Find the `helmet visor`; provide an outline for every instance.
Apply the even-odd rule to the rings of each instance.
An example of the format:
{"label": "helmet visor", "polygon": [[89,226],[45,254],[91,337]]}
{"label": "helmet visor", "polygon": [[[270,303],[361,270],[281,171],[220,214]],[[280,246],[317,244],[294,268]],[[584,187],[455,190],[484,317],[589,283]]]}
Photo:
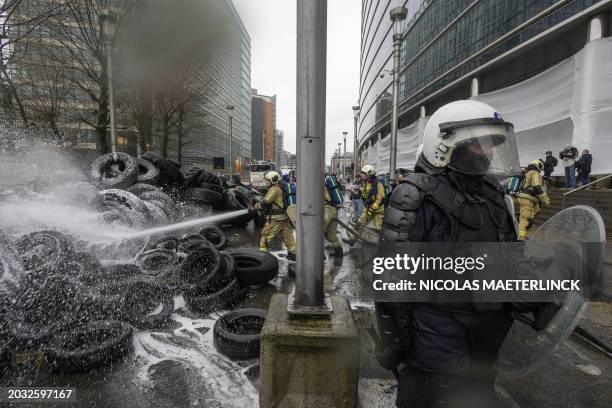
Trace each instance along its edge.
{"label": "helmet visor", "polygon": [[520,166],[512,124],[506,123],[502,125],[487,125],[462,127],[454,130],[448,138],[450,142],[455,142],[455,147],[451,154],[449,168],[465,174],[483,175],[487,174],[507,176],[520,173]]}

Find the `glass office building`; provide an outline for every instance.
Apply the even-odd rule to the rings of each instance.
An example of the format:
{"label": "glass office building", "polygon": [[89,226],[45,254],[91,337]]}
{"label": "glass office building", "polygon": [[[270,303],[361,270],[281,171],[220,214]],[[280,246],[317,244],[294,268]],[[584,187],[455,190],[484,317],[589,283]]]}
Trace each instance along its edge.
{"label": "glass office building", "polygon": [[[439,107],[454,100],[474,98],[493,104],[508,119],[515,122],[515,128],[520,132],[529,132],[530,138],[540,142],[527,147],[526,136],[518,138],[521,161],[536,158],[545,144],[555,152],[567,144],[582,144],[591,148],[601,146],[612,152],[612,145],[602,142],[603,134],[583,135],[594,127],[586,124],[572,112],[581,102],[575,96],[581,89],[590,88],[579,68],[597,66],[596,72],[588,73],[589,78],[600,74],[606,78],[611,6],[611,1],[576,0],[364,0],[362,6],[359,148],[363,162],[378,164],[383,169],[388,157],[391,106],[392,28],[389,12],[393,7],[406,6],[409,14],[403,25],[400,71],[398,159],[399,166],[414,164],[414,155],[427,117]],[[517,104],[530,104],[531,111],[548,103],[542,95],[563,84],[561,71],[568,73],[573,69],[572,90],[568,90],[569,101],[549,118],[535,120]],[[563,135],[556,140],[538,130],[546,125],[564,126]],[[529,94],[529,90],[540,88],[542,92]],[[604,109],[611,105],[604,101]],[[556,78],[561,82],[551,83]]]}

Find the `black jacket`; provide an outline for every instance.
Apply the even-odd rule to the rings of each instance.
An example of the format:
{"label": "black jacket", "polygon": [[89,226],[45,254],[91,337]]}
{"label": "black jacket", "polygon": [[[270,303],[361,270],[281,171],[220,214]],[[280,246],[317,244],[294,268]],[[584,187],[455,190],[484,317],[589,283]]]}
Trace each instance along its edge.
{"label": "black jacket", "polygon": [[547,172],[552,173],[557,165],[558,164],[558,160],[554,157],[552,155],[547,157],[546,158],[544,162],[544,171]]}
{"label": "black jacket", "polygon": [[576,163],[576,167],[580,173],[589,174],[591,173],[592,158],[592,154],[583,154],[580,158]]}

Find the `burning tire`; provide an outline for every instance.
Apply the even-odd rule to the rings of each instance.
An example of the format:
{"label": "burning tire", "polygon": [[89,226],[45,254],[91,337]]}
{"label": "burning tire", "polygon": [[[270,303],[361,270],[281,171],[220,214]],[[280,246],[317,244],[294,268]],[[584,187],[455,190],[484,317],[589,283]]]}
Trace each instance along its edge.
{"label": "burning tire", "polygon": [[16,241],[15,247],[22,261],[25,270],[31,273],[38,274],[51,272],[55,272],[62,267],[64,263],[72,258],[74,252],[72,244],[68,237],[63,234],[56,231],[40,231],[24,235]]}
{"label": "burning tire", "polygon": [[144,280],[136,280],[127,284],[123,307],[123,312],[128,322],[139,329],[146,330],[162,328],[167,324],[174,310],[174,302],[171,293],[156,283]]}
{"label": "burning tire", "polygon": [[118,321],[98,321],[72,327],[68,330],[55,333],[44,351],[49,368],[53,371],[66,372],[86,372],[98,367],[108,365],[121,359],[133,349],[132,330],[131,325]]}
{"label": "burning tire", "polygon": [[157,278],[162,278],[174,272],[178,257],[174,251],[163,249],[154,249],[142,253],[137,256],[136,260],[140,266],[142,273],[149,276]]}
{"label": "burning tire", "polygon": [[209,205],[216,209],[221,209],[223,202],[223,195],[217,191],[201,188],[191,188],[187,190],[186,195],[187,200],[200,204]]}
{"label": "burning tire", "polygon": [[157,183],[160,172],[158,168],[154,164],[149,161],[142,159],[136,159],[138,166],[139,172],[137,179],[137,183],[144,183],[153,185]]}
{"label": "burning tire", "polygon": [[236,248],[223,251],[235,258],[236,264],[236,272],[237,278],[241,286],[258,285],[265,284],[277,276],[279,267],[277,258],[270,253],[256,249],[246,248]]}
{"label": "burning tire", "polygon": [[208,241],[217,249],[219,250],[225,247],[226,243],[226,236],[224,232],[218,227],[214,225],[208,225],[200,230],[200,234]]}
{"label": "burning tire", "polygon": [[184,297],[186,304],[190,310],[202,313],[209,313],[218,310],[227,308],[236,302],[239,296],[239,286],[238,281],[234,279],[224,287],[214,292],[200,295],[185,293]]}
{"label": "burning tire", "polygon": [[258,358],[260,354],[260,334],[264,324],[267,313],[267,310],[257,309],[240,309],[225,314],[215,323],[213,331],[213,340],[216,349],[223,354],[231,358],[238,359],[243,359]]}
{"label": "burning tire", "polygon": [[138,175],[139,168],[136,159],[125,153],[111,153],[99,157],[92,163],[91,174],[93,179],[98,183],[105,188],[128,188],[136,182]]}

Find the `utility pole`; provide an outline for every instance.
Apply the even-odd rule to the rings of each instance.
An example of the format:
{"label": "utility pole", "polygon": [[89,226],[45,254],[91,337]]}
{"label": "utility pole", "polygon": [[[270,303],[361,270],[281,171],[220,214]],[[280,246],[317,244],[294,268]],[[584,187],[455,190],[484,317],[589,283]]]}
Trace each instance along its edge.
{"label": "utility pole", "polygon": [[232,176],[234,172],[234,165],[232,148],[233,140],[233,112],[235,108],[233,105],[228,104],[227,107],[226,107],[229,113],[229,172],[230,176]]}
{"label": "utility pole", "polygon": [[117,21],[115,16],[108,8],[104,8],[100,13],[100,17],[103,28],[103,32],[105,39],[105,50],[107,54],[107,71],[108,85],[109,107],[111,142],[111,152],[116,154],[116,139],[117,133],[116,112],[115,95],[113,77],[113,59],[112,61],[113,48],[114,26]]}
{"label": "utility pole", "polygon": [[354,152],[353,165],[354,163],[353,174],[353,180],[356,180],[359,173],[358,164],[357,154],[358,150],[358,120],[359,116],[360,106],[356,105],[352,109],[354,113]]}
{"label": "utility pole", "polygon": [[406,19],[408,11],[404,6],[393,8],[390,12],[390,17],[393,23],[393,67],[392,100],[391,132],[390,149],[390,181],[396,181],[397,140],[398,116],[399,90],[400,58],[400,52],[402,37],[401,23]]}
{"label": "utility pole", "polygon": [[297,72],[297,120],[296,133],[298,148],[297,156],[298,196],[302,198],[297,202],[297,258],[295,299],[289,302],[288,310],[290,314],[305,314],[314,315],[331,313],[331,303],[326,301],[323,288],[324,246],[323,240],[324,232],[324,209],[323,196],[321,192],[324,175],[325,160],[324,155],[325,143],[327,21],[327,0],[303,0],[297,2],[297,66],[301,68]]}
{"label": "utility pole", "polygon": [[347,136],[348,132],[344,131],[342,132],[343,136],[344,142],[344,147],[343,166],[343,182],[346,183],[346,176],[347,178],[346,169],[346,146]]}

